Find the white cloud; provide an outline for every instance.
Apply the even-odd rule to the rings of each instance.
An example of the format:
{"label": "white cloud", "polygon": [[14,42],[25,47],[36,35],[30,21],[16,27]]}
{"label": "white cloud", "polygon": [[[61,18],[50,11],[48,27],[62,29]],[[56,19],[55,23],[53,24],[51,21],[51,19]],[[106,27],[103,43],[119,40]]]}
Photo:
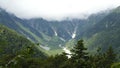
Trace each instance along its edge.
{"label": "white cloud", "polygon": [[120,4],[120,0],[0,0],[0,7],[1,7],[7,10],[7,11],[12,13],[21,18],[28,18],[41,17],[45,19],[61,20],[62,19],[66,17],[76,18],[80,18],[86,16],[83,14],[90,14],[95,13],[100,11],[105,10],[109,8],[113,8],[119,6]]}

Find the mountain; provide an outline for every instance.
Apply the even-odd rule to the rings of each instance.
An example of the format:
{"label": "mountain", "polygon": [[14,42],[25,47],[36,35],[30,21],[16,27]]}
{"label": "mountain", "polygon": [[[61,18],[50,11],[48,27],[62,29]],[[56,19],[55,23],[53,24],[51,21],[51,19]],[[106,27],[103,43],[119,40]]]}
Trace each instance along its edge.
{"label": "mountain", "polygon": [[32,41],[32,42],[37,43],[39,43],[44,46],[48,46],[52,49],[61,48],[57,45],[63,45],[69,40],[73,38],[75,38],[77,32],[77,28],[76,26],[80,25],[78,24],[83,24],[81,20],[77,20],[67,21],[67,20],[59,22],[60,21],[47,21],[43,19],[40,18],[36,19],[25,20],[18,18],[15,16],[6,12],[5,10],[1,9],[0,14],[0,23],[16,31]]}
{"label": "mountain", "polygon": [[84,31],[88,29],[90,28],[88,27],[91,27],[96,23],[103,19],[108,13],[109,12],[105,13],[107,12],[102,12],[100,13],[91,15],[88,19],[75,19],[71,20],[55,21],[49,21],[39,18],[31,19],[26,22],[30,25],[30,26],[34,28],[39,32],[41,33],[45,42],[41,42],[41,44],[51,47],[51,49],[56,49],[56,48],[58,49],[59,48],[58,45],[67,46],[72,44],[69,44],[70,41],[75,42],[75,40],[77,40],[83,37]]}
{"label": "mountain", "polygon": [[106,48],[109,48],[107,47],[112,46],[114,49],[115,50],[119,53],[120,48],[119,44],[120,44],[119,40],[120,36],[120,7],[119,7],[115,9],[100,21],[96,24],[87,30],[85,32],[84,37],[87,37],[87,45],[89,45],[90,50],[94,50],[93,51],[97,49],[97,47],[101,47],[103,52],[104,50],[105,52]]}
{"label": "mountain", "polygon": [[64,47],[72,48],[73,45],[75,45],[75,42],[80,39],[84,39],[85,41],[86,47],[88,47],[90,51],[94,51],[93,52],[99,47],[103,47],[103,52],[107,47],[112,46],[118,51],[119,49],[119,28],[120,30],[119,25],[120,27],[119,20],[120,16],[119,11],[120,13],[119,6],[118,8],[111,10],[109,10],[102,12],[94,14],[93,14],[86,19],[78,19],[66,20],[68,19],[61,21],[48,21],[44,19],[40,18],[26,19],[21,19],[17,17],[12,14],[6,12],[5,10],[1,9],[0,10],[0,23],[14,30],[25,37],[30,40],[34,43],[40,43],[40,45],[41,47],[49,49],[47,52],[52,52],[50,53],[56,52],[58,53],[62,51],[61,47],[65,46]]}

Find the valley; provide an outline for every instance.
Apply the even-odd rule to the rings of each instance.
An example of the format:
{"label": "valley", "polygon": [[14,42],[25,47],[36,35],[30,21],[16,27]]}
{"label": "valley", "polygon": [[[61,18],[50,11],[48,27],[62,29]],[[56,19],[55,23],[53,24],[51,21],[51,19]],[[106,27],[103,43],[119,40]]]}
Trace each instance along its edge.
{"label": "valley", "polygon": [[120,7],[118,7],[111,10],[107,10],[92,14],[87,18],[83,19],[65,19],[60,21],[56,20],[50,20],[50,21],[43,18],[38,17],[40,18],[23,19],[16,16],[15,15],[8,12],[4,9],[0,8],[0,68],[9,68],[10,65],[10,68],[41,68],[77,68],[111,68],[117,67],[119,68],[120,64],[120,36]]}
{"label": "valley", "polygon": [[[77,40],[82,39],[86,40],[85,44],[89,49],[89,50],[93,52],[95,51],[97,47],[101,47],[105,48],[111,46],[115,47],[118,45],[114,46],[113,46],[114,44],[107,44],[111,42],[111,40],[107,39],[111,37],[106,38],[109,36],[111,31],[115,33],[115,32],[119,32],[119,27],[116,26],[119,26],[119,19],[118,19],[120,14],[118,12],[120,8],[118,7],[112,11],[106,12],[101,12],[96,14],[92,14],[88,19],[75,19],[71,20],[55,21],[48,21],[41,18],[31,19],[29,20],[21,19],[13,15],[6,12],[5,10],[1,9],[0,16],[0,23],[14,30],[24,36],[32,42],[36,44],[39,43],[41,45],[42,45],[40,49],[43,48],[44,51],[46,50],[44,48],[47,48],[48,51],[52,51],[57,50],[55,54],[59,53],[59,50],[61,50],[60,52],[64,51],[58,46],[60,45],[66,47],[70,49],[74,46],[77,41]],[[104,36],[103,39],[106,39],[109,40],[104,43],[99,41],[103,40],[102,39],[102,34],[107,35],[105,38]],[[115,35],[117,37],[113,39],[116,40],[115,45],[117,41],[118,36],[119,35]],[[97,41],[99,40],[96,41],[96,39],[101,39],[101,40]],[[107,45],[106,47],[103,45]],[[115,34],[113,34],[111,35],[115,36],[113,35]],[[114,16],[115,14],[115,18]],[[106,31],[107,29],[107,33]],[[110,38],[112,39],[112,37]],[[105,51],[104,49],[103,51]],[[113,19],[110,19],[111,18]]]}

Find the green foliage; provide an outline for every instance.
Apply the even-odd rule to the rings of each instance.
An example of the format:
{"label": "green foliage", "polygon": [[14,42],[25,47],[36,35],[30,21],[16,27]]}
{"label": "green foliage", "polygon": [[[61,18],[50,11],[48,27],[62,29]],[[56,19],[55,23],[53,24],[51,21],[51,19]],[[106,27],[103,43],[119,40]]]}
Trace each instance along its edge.
{"label": "green foliage", "polygon": [[114,63],[116,60],[116,54],[114,52],[112,47],[108,47],[110,48],[106,51],[105,58],[106,61],[105,62],[107,63],[106,68],[110,68],[113,62]]}
{"label": "green foliage", "polygon": [[111,67],[112,68],[120,68],[120,62],[118,63],[113,63]]}
{"label": "green foliage", "polygon": [[87,46],[88,50],[92,52],[93,53],[95,52],[98,47],[101,47],[102,48],[102,52],[105,52],[108,47],[112,46],[116,53],[117,52],[119,56],[120,52],[119,54],[119,49],[120,45],[119,47],[120,41],[119,43],[120,34],[119,36],[120,30],[120,13],[118,13],[118,12],[120,8],[115,9],[118,11],[116,12],[114,12],[114,11],[110,13],[105,17],[94,25],[89,28],[85,31],[84,30],[84,35],[83,39],[84,37],[86,41],[85,45]]}
{"label": "green foliage", "polygon": [[72,52],[71,59],[72,62],[75,63],[76,68],[80,68],[78,67],[82,68],[86,68],[87,67],[86,62],[87,61],[89,57],[88,58],[88,53],[84,52],[88,49],[84,47],[83,40],[79,40],[75,46],[71,51]]}
{"label": "green foliage", "polygon": [[96,53],[97,54],[91,55],[87,55],[90,53],[85,51],[88,49],[84,47],[84,45],[83,40],[79,40],[72,50],[71,49],[72,54],[70,54],[71,56],[71,58],[69,58],[65,55],[69,55],[63,52],[62,54],[56,54],[58,55],[48,57],[45,59],[38,57],[33,57],[34,53],[33,47],[31,46],[29,46],[24,49],[23,49],[14,56],[12,55],[4,55],[4,59],[1,60],[3,61],[0,61],[1,62],[3,62],[0,65],[4,66],[2,67],[13,68],[110,68],[110,67],[114,68],[119,67],[119,64],[112,64],[116,62],[116,54],[114,52],[112,47],[109,47],[107,51],[104,53],[101,52],[101,48],[98,49]]}
{"label": "green foliage", "polygon": [[108,47],[110,48],[104,53],[101,52],[101,48],[98,49],[96,54],[94,56],[90,56],[90,61],[91,67],[96,68],[110,68],[113,63],[116,62],[116,55],[113,50],[112,47]]}
{"label": "green foliage", "polygon": [[33,57],[37,57],[46,58],[45,54],[42,53],[44,52],[42,52],[37,49],[36,48],[33,43],[32,43],[27,39],[20,35],[14,31],[2,25],[0,25],[0,65],[4,66],[12,61],[13,61],[13,59],[19,58],[20,59],[21,60],[24,58],[20,58],[19,57],[19,56],[30,57],[30,56]]}
{"label": "green foliage", "polygon": [[116,62],[116,55],[113,50],[112,47],[109,47],[107,51],[104,53],[101,52],[101,48],[98,49],[95,55],[87,55],[90,53],[86,52],[87,48],[84,47],[83,40],[79,40],[75,46],[71,51],[72,52],[71,56],[72,57],[68,59],[68,58],[65,59],[66,54],[64,53],[60,55],[56,55],[55,57],[51,57],[45,61],[47,61],[47,62],[45,66],[48,66],[43,68],[110,68],[113,63]]}

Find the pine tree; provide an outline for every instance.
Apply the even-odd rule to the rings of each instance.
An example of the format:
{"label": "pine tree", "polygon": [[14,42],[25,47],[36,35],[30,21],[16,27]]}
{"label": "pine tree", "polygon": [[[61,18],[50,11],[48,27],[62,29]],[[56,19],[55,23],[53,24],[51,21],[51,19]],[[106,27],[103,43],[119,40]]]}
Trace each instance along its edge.
{"label": "pine tree", "polygon": [[114,63],[116,59],[116,54],[114,52],[113,48],[110,46],[108,50],[107,50],[105,54],[105,58],[106,68],[110,68],[113,62]]}
{"label": "pine tree", "polygon": [[101,53],[100,50],[101,50],[100,47],[98,51],[97,49],[97,54],[95,54],[92,58],[91,63],[93,68],[110,68],[113,63],[114,63],[116,58],[116,54],[114,52],[112,47],[108,47],[110,48],[104,53]]}
{"label": "pine tree", "polygon": [[79,40],[75,46],[71,51],[72,53],[71,57],[71,61],[75,64],[76,68],[87,68],[87,67],[88,53],[86,52],[84,52],[88,49],[84,47],[83,40]]}

